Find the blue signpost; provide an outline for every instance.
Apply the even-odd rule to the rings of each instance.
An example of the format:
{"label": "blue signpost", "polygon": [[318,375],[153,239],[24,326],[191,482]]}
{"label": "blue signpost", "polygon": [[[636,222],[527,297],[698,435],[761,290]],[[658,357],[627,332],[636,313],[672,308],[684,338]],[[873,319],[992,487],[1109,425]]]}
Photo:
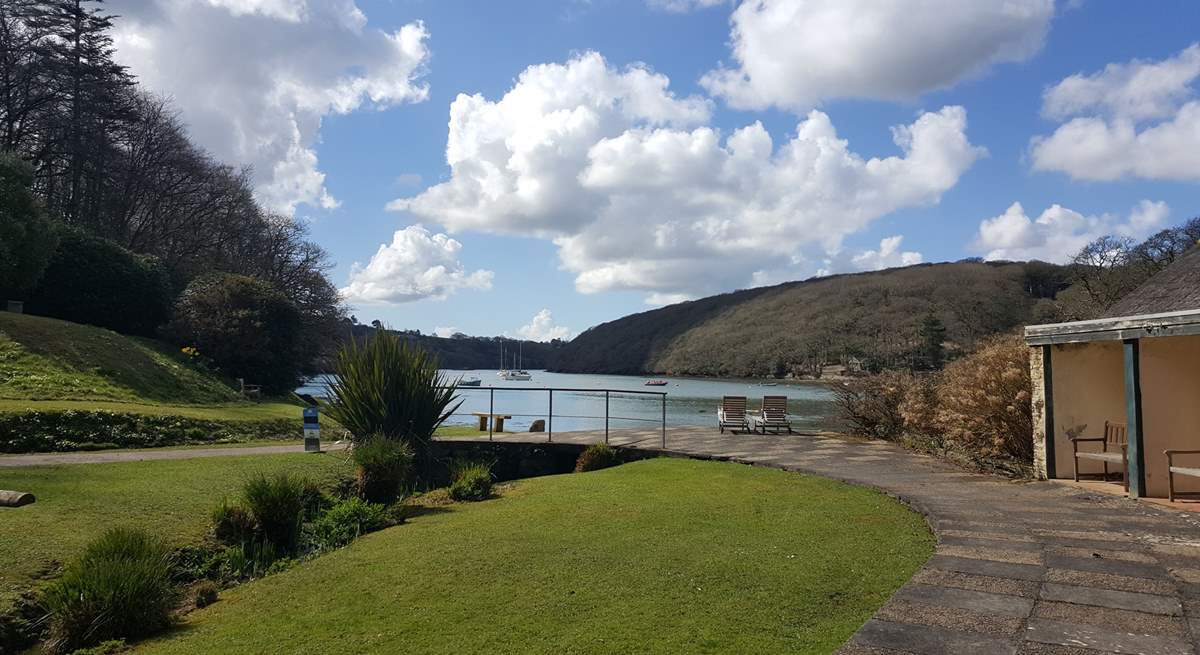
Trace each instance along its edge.
{"label": "blue signpost", "polygon": [[319,412],[317,407],[305,407],[303,411],[304,445],[305,452],[313,452],[317,453],[321,452],[320,447],[320,439]]}

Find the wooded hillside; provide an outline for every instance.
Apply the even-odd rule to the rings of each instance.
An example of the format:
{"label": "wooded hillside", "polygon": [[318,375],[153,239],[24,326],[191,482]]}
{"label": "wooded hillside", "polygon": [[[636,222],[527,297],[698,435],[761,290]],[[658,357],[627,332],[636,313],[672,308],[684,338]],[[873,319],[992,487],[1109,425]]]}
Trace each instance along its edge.
{"label": "wooded hillside", "polygon": [[816,374],[822,365],[855,360],[870,369],[912,367],[921,355],[923,325],[935,318],[944,328],[944,346],[949,355],[972,348],[979,339],[1029,322],[1049,310],[1051,299],[1068,284],[1066,268],[1043,263],[986,263],[968,262],[920,265],[877,272],[827,277],[725,294],[639,313],[593,327],[566,344],[556,355],[555,371],[757,377]]}

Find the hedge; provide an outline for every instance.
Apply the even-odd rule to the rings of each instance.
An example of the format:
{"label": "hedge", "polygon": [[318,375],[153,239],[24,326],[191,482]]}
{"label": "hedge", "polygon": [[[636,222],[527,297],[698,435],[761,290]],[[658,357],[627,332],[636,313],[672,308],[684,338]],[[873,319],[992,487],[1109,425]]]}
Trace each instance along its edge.
{"label": "hedge", "polygon": [[294,419],[278,419],[235,421],[210,420],[170,415],[141,414],[100,410],[28,410],[15,412],[0,412],[0,453],[52,452],[117,448],[137,448],[246,441],[258,439],[287,439],[302,437],[302,424]]}

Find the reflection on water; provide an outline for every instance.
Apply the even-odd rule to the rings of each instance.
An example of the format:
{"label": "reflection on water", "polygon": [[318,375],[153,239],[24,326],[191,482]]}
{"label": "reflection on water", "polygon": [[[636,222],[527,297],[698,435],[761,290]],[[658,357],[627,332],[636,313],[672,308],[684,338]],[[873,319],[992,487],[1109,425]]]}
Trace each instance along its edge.
{"label": "reflection on water", "polygon": [[[537,419],[552,421],[554,431],[603,429],[606,401],[604,389],[612,389],[607,400],[610,428],[653,428],[659,425],[663,412],[663,395],[620,392],[665,392],[666,421],[669,426],[715,425],[715,410],[720,398],[725,395],[747,396],[755,409],[764,395],[783,395],[789,397],[789,409],[795,426],[801,428],[828,427],[834,411],[833,395],[826,387],[816,384],[787,384],[765,385],[760,381],[681,378],[666,378],[670,384],[659,387],[644,386],[648,378],[628,376],[551,373],[533,370],[533,380],[524,382],[499,379],[495,370],[443,371],[450,379],[476,377],[482,380],[482,387],[463,387],[459,394],[464,403],[447,423],[465,425],[477,422],[471,412],[488,412],[490,407],[497,413],[512,415],[513,419],[506,422],[506,431],[524,431]],[[319,375],[297,391],[319,396],[329,378]],[[553,393],[553,418],[548,418],[551,399],[545,388],[580,389],[576,391],[557,391]]]}

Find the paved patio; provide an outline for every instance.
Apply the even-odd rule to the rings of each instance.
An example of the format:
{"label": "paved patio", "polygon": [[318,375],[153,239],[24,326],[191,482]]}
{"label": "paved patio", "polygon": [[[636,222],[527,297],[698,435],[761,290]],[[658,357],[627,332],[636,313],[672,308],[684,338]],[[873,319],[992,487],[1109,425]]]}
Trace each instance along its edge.
{"label": "paved patio", "polygon": [[[850,441],[829,435],[764,436],[719,434],[714,428],[670,428],[664,450],[660,431],[612,431],[610,441],[615,445],[782,468],[875,487],[897,497],[925,515],[938,539],[936,554],[840,651],[844,655],[883,655],[898,653],[1093,655],[1097,653],[1196,654],[1200,628],[1200,517],[1056,483],[1018,482],[969,473],[935,459],[917,455],[887,443]],[[590,443],[603,440],[603,432],[555,433],[555,442]],[[506,433],[495,438],[506,441],[545,440],[545,434]]]}

